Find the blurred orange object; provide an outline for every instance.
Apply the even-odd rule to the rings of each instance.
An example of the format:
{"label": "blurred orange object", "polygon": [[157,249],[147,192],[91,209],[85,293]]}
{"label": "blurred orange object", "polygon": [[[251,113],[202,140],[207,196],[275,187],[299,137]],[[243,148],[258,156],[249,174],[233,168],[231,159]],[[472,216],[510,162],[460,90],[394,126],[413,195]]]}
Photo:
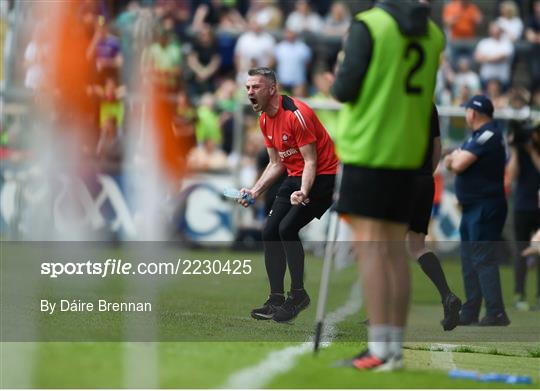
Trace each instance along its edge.
{"label": "blurred orange object", "polygon": [[177,183],[184,176],[186,169],[186,159],[191,145],[187,145],[175,135],[174,126],[185,126],[183,125],[175,124],[176,109],[175,102],[170,94],[165,90],[156,85],[150,85],[151,92],[147,95],[151,97],[149,111],[150,126],[154,131],[154,141],[159,162],[159,166],[164,178],[173,183]]}
{"label": "blurred orange object", "polygon": [[52,106],[57,122],[58,130],[64,129],[82,145],[97,136],[97,130],[92,127],[97,112],[95,106],[86,94],[86,89],[92,80],[92,65],[85,55],[87,47],[90,43],[90,38],[84,29],[82,22],[78,17],[78,10],[80,6],[80,1],[76,0],[48,2],[35,2],[36,11],[37,15],[44,15],[46,26],[43,39],[49,49],[44,66],[46,76],[44,82],[44,87],[39,101]]}

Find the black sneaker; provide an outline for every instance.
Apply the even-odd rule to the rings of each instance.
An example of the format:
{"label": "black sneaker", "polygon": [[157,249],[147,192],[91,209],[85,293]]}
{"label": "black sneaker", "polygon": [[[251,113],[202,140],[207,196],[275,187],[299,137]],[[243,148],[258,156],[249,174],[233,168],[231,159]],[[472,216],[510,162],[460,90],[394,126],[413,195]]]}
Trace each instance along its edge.
{"label": "black sneaker", "polygon": [[277,309],[274,315],[273,320],[279,322],[286,322],[290,321],[296,317],[300,312],[309,306],[310,302],[310,298],[305,290],[299,290],[292,292],[288,292],[288,296],[282,306]]}
{"label": "black sneaker", "polygon": [[284,295],[275,294],[271,294],[267,300],[262,307],[251,310],[251,315],[254,319],[261,320],[268,320],[272,319],[278,308],[279,308],[284,304],[285,300]]}
{"label": "black sneaker", "polygon": [[458,325],[465,326],[479,325],[478,324],[478,317],[465,317],[461,314],[460,313],[459,318]]}
{"label": "black sneaker", "polygon": [[446,297],[443,302],[444,314],[444,319],[440,321],[444,330],[447,331],[453,330],[458,324],[460,320],[459,311],[460,313],[462,303],[460,299],[453,293],[449,293]]}
{"label": "black sneaker", "polygon": [[502,312],[495,316],[493,316],[487,315],[482,318],[479,324],[479,326],[507,326],[511,323],[505,312]]}

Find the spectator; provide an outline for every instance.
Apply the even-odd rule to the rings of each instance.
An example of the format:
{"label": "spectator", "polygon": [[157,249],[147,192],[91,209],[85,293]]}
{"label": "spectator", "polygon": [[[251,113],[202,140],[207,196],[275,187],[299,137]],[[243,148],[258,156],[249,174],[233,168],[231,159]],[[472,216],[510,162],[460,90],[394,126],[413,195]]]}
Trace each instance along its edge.
{"label": "spectator", "polygon": [[451,104],[452,100],[452,94],[451,89],[455,74],[447,56],[443,53],[441,56],[439,68],[438,67],[436,78],[435,97],[437,104],[447,105]]}
{"label": "spectator", "polygon": [[540,111],[540,88],[539,88],[532,92],[531,97],[531,110],[533,110]]}
{"label": "spectator", "polygon": [[208,92],[213,92],[215,88],[215,78],[220,66],[221,60],[217,47],[213,31],[209,25],[203,25],[196,37],[191,51],[188,55],[187,62],[190,71],[187,76],[190,92],[192,99],[199,96],[203,93]]}
{"label": "spectator", "polygon": [[[7,58],[8,50],[9,52],[8,33],[9,31],[8,26],[9,4],[7,1],[0,1],[0,57],[3,59]],[[0,89],[4,88],[5,79],[4,68],[4,59],[0,63]]]}
{"label": "spectator", "polygon": [[278,30],[282,27],[283,21],[283,14],[279,7],[276,6],[276,0],[251,0],[249,8],[246,17],[247,20],[253,20],[265,29],[272,30]]}
{"label": "spectator", "polygon": [[485,86],[488,80],[494,79],[499,80],[505,90],[510,82],[512,57],[514,50],[512,42],[508,39],[503,37],[501,28],[495,21],[489,24],[489,38],[484,38],[478,42],[475,52],[475,59],[480,65],[480,76],[482,84]]}
{"label": "spectator", "polygon": [[[524,8],[524,4],[523,4],[525,0],[513,0],[514,4],[515,3],[517,10],[517,15],[519,16],[523,15]],[[508,0],[497,0],[497,6],[499,10],[499,14],[501,13],[500,6],[500,4]]]}
{"label": "spectator", "polygon": [[176,108],[176,112],[173,121],[173,127],[174,133],[177,138],[185,138],[191,140],[192,136],[195,137],[195,130],[194,128],[197,121],[197,111],[193,107],[189,98],[185,91],[181,90],[177,95]]}
{"label": "spectator", "polygon": [[246,22],[240,13],[233,6],[223,7],[218,27],[222,30],[228,31],[239,32],[244,31],[246,27]]}
{"label": "spectator", "polygon": [[100,17],[104,21],[107,16],[106,12],[106,8],[102,0],[82,0],[80,3],[78,13],[84,29],[88,34],[89,38],[94,33]]}
{"label": "spectator", "polygon": [[[179,34],[178,36],[176,28],[176,23],[174,17],[169,15],[167,15],[161,18],[161,25],[166,34],[168,34],[172,41],[180,45],[181,45],[183,41],[181,40]],[[187,42],[187,39],[186,41],[183,42]]]}
{"label": "spectator", "polygon": [[218,147],[212,139],[205,139],[203,142],[189,152],[187,159],[187,164],[189,169],[194,171],[213,172],[218,172],[226,170],[228,167],[228,162],[227,157],[223,151]]}
{"label": "spectator", "polygon": [[482,13],[475,4],[468,0],[452,0],[444,6],[443,13],[443,21],[446,27],[448,27],[450,31],[450,40],[453,41],[463,39],[472,39],[476,37],[476,28],[482,21]]}
{"label": "spectator", "polygon": [[468,0],[452,0],[444,6],[443,13],[443,19],[444,25],[450,30],[450,35],[448,44],[450,51],[450,60],[453,66],[457,58],[464,56],[471,56],[471,50],[469,46],[460,46],[455,42],[462,40],[470,40],[476,38],[476,30],[482,21],[482,13],[475,4]]}
{"label": "spectator", "polygon": [[90,86],[88,90],[89,95],[97,97],[99,100],[99,123],[100,129],[104,129],[108,120],[114,117],[116,129],[122,128],[124,120],[124,104],[122,100],[125,95],[125,88],[122,86],[118,86],[116,81],[113,77],[109,77],[103,86],[100,85]]}
{"label": "spectator", "polygon": [[215,95],[218,101],[217,105],[220,112],[226,112],[232,114],[235,110],[237,106],[237,102],[235,96],[237,91],[237,87],[233,79],[224,79],[220,84],[217,90],[216,89]]}
{"label": "spectator", "polygon": [[[320,70],[315,73],[314,78],[315,87],[317,88],[317,92],[311,96],[312,101],[315,101],[323,103],[338,103],[331,94],[332,79],[329,76],[325,71]],[[315,112],[321,122],[332,138],[334,137],[337,127],[339,111],[330,109],[314,109]]]}
{"label": "spectator", "polygon": [[473,95],[478,94],[481,88],[479,75],[471,69],[470,64],[470,60],[466,57],[461,57],[458,61],[457,71],[453,78],[453,90],[454,96],[458,96],[464,86],[466,86],[472,94],[469,98]]}
{"label": "spectator", "polygon": [[277,75],[284,90],[291,92],[296,96],[305,96],[307,77],[307,68],[312,56],[311,50],[303,41],[299,40],[296,33],[292,30],[286,29],[283,36],[283,40],[276,46],[275,55],[277,66]]}
{"label": "spectator", "polygon": [[174,91],[177,89],[179,80],[181,73],[182,55],[180,45],[172,40],[170,36],[165,30],[161,30],[157,41],[152,44],[143,51],[142,58],[143,70],[157,86]]}
{"label": "spectator", "polygon": [[222,131],[223,137],[222,147],[223,151],[229,155],[233,151],[234,125],[234,115],[237,105],[236,97],[237,87],[235,81],[232,79],[224,79],[215,93],[215,96],[217,100],[217,107],[219,114],[219,120]]}
{"label": "spectator", "polygon": [[321,32],[323,27],[323,23],[321,17],[317,13],[312,11],[308,0],[297,0],[295,4],[295,10],[287,17],[285,25],[286,28],[297,33],[309,32],[317,34]]}
{"label": "spectator", "polygon": [[155,34],[160,28],[160,21],[150,8],[142,8],[137,12],[133,27],[132,37],[134,58],[141,58],[143,52],[153,43]]}
{"label": "spectator", "polygon": [[459,89],[455,95],[452,104],[455,106],[462,106],[466,104],[474,94],[472,92],[470,86],[464,84],[462,85],[461,85]]}
{"label": "spectator", "polygon": [[177,156],[181,167],[185,167],[186,165],[185,159],[191,149],[196,147],[195,126],[197,119],[197,113],[187,95],[186,91],[180,90],[177,97],[176,110],[173,120],[172,126],[173,130],[173,135],[179,147],[179,150],[183,152]]}
{"label": "spectator", "polygon": [[124,61],[123,69],[124,73],[124,80],[131,82],[133,73],[133,63],[135,62],[134,41],[134,26],[141,10],[139,3],[133,0],[128,3],[126,8],[119,14],[115,20],[114,25],[119,33],[121,50]]}
{"label": "spectator", "polygon": [[526,116],[529,112],[528,102],[530,101],[530,93],[524,87],[514,86],[509,89],[508,94],[508,106],[512,109],[518,112],[517,115],[522,115]]}
{"label": "spectator", "polygon": [[519,15],[519,11],[515,2],[513,1],[504,1],[500,3],[500,12],[501,16],[497,18],[496,22],[501,28],[503,32],[503,37],[515,42],[520,39],[523,33],[524,26],[522,21]]}
{"label": "spectator", "polygon": [[201,31],[205,24],[209,24],[214,28],[219,28],[228,31],[242,31],[245,27],[245,21],[239,12],[232,6],[226,5],[223,0],[212,0],[208,3],[204,3],[198,6],[195,12],[193,19],[192,27],[195,32]]}
{"label": "spectator", "polygon": [[456,196],[462,207],[462,219],[460,225],[460,234],[462,242],[461,253],[462,270],[466,296],[460,315],[459,325],[472,325],[478,323],[482,301],[485,300],[486,314],[479,322],[479,326],[506,326],[510,324],[504,308],[497,258],[497,249],[496,242],[500,241],[507,212],[507,207],[504,189],[504,176],[506,155],[504,141],[502,134],[493,121],[493,106],[490,100],[484,96],[476,95],[467,103],[466,118],[467,123],[473,132],[471,137],[463,143],[462,147],[447,155],[444,161],[446,168],[457,175],[455,183]]}
{"label": "spectator", "polygon": [[31,41],[28,44],[24,52],[24,66],[26,70],[24,82],[25,87],[33,91],[39,90],[43,86],[44,82],[45,69],[44,68],[46,61],[46,54],[48,50],[48,44],[43,40],[44,29],[45,25],[37,24],[34,28]]}
{"label": "spectator", "polygon": [[106,173],[113,176],[119,175],[121,173],[122,153],[122,144],[118,129],[118,125],[115,117],[108,117],[106,120],[100,132],[100,136],[96,147],[97,167],[99,173]]}
{"label": "spectator", "polygon": [[486,94],[492,102],[496,110],[505,109],[508,105],[508,96],[502,91],[502,87],[501,82],[495,79],[487,81],[486,90]]}
{"label": "spectator", "polygon": [[251,20],[249,23],[249,30],[241,35],[238,39],[235,49],[235,61],[237,76],[236,78],[239,85],[244,85],[247,78],[247,73],[250,68],[255,67],[272,67],[275,61],[274,56],[276,43],[272,35],[264,31],[260,25],[255,21]]}
{"label": "spectator", "polygon": [[154,15],[159,19],[163,20],[164,23],[170,23],[168,20],[172,21],[172,25],[171,30],[173,30],[176,37],[182,42],[188,42],[189,38],[189,30],[191,27],[191,10],[193,1],[189,0],[149,0],[153,5]]}
{"label": "spectator", "polygon": [[336,63],[338,55],[343,46],[344,41],[342,40],[346,37],[351,21],[351,16],[348,8],[342,1],[338,1],[332,4],[331,8],[325,18],[322,33],[322,37],[320,37],[315,47],[316,55],[329,69],[334,67]]}
{"label": "spectator", "polygon": [[343,1],[337,1],[332,4],[330,11],[324,20],[323,34],[330,36],[336,36],[341,37],[345,36],[347,32],[350,25],[351,20],[351,16],[349,10]]}
{"label": "spectator", "polygon": [[120,74],[120,69],[123,64],[123,57],[121,51],[119,38],[114,34],[112,32],[108,23],[106,23],[104,17],[100,16],[98,19],[94,35],[92,40],[87,50],[87,58],[92,61],[95,61],[95,65],[98,76],[98,80],[102,82],[108,77],[113,77],[118,78]]}
{"label": "spectator", "polygon": [[206,93],[201,97],[197,111],[197,120],[195,129],[197,142],[201,144],[208,140],[212,141],[214,145],[220,146],[222,139],[218,115],[215,113],[214,108],[215,99],[211,93]]}
{"label": "spectator", "polygon": [[531,44],[530,51],[528,55],[531,80],[531,91],[534,91],[540,87],[540,0],[534,0],[533,13],[528,23],[525,35],[527,41]]}
{"label": "spectator", "polygon": [[[529,310],[529,305],[526,299],[525,285],[527,272],[527,258],[521,254],[527,246],[529,239],[540,227],[540,210],[538,202],[538,192],[540,188],[540,166],[535,165],[540,161],[540,138],[537,132],[528,135],[523,123],[519,122],[513,122],[509,136],[511,155],[508,165],[509,183],[515,182],[513,195],[514,223],[514,231],[517,244],[518,256],[515,262],[515,268],[514,307],[519,310]],[[540,267],[538,273],[537,297],[540,304]]]}
{"label": "spectator", "polygon": [[221,171],[228,167],[227,157],[220,147],[222,139],[218,116],[214,111],[214,97],[209,93],[205,93],[201,98],[197,112],[197,120],[195,130],[196,134],[197,146],[188,154],[188,167],[193,170],[198,171]]}

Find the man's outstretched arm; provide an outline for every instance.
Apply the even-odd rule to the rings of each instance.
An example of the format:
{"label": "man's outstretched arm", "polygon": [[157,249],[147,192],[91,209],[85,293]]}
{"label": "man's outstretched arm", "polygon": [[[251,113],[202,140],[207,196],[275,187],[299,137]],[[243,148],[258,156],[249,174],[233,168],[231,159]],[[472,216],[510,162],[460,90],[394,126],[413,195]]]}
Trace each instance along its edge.
{"label": "man's outstretched arm", "polygon": [[273,148],[267,148],[268,153],[270,160],[267,166],[251,190],[252,196],[256,198],[266,191],[271,185],[273,183],[284,173],[285,169],[279,157],[277,150]]}

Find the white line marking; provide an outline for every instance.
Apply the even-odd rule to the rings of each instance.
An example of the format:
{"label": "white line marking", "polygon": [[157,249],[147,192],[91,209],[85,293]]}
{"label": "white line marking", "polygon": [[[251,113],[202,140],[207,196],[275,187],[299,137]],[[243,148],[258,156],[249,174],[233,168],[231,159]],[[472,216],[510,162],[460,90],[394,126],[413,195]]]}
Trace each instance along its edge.
{"label": "white line marking", "polygon": [[152,342],[129,342],[124,344],[123,355],[124,359],[123,361],[124,371],[123,375],[125,388],[140,388],[155,389],[159,388],[158,369],[159,358],[158,349],[158,343]]}
{"label": "white line marking", "polygon": [[[313,342],[309,341],[302,344],[288,347],[270,352],[264,359],[254,366],[248,367],[232,374],[226,383],[222,388],[246,389],[247,388],[262,388],[275,377],[292,369],[298,357],[313,350]],[[337,330],[336,325],[344,320],[348,317],[357,313],[361,308],[362,300],[360,284],[356,283],[352,288],[348,299],[346,303],[335,311],[329,314],[326,318],[323,333],[321,347],[328,347],[335,336]]]}
{"label": "white line marking", "polygon": [[35,362],[38,352],[37,344],[32,342],[2,342],[0,345],[0,388],[4,389],[7,388],[22,388],[30,389],[35,387],[33,374],[34,372]]}
{"label": "white line marking", "polygon": [[432,344],[430,347],[430,364],[432,368],[445,370],[456,369],[456,366],[454,361],[452,352],[461,345],[449,344]]}
{"label": "white line marking", "polygon": [[[157,342],[128,342],[123,344],[123,384],[124,388],[132,389],[136,388],[155,389],[159,388],[159,354]],[[156,314],[152,312],[152,317],[141,322],[134,313],[126,313],[124,320],[124,335],[125,341],[140,341],[141,337],[147,337],[151,341],[157,341],[158,330]],[[129,278],[127,282],[126,287],[126,296],[129,297],[131,291],[140,297],[145,297],[149,302],[153,302],[157,296],[157,289],[156,282],[150,279],[142,283],[136,279]],[[149,254],[141,254],[142,257]]]}

